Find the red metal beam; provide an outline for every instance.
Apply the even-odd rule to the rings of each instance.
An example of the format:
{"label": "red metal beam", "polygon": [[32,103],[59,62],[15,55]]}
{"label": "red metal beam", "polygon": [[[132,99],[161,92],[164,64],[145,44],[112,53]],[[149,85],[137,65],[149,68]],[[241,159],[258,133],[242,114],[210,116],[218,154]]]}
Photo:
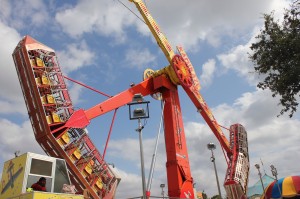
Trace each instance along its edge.
{"label": "red metal beam", "polygon": [[173,85],[173,89],[164,89],[161,91],[165,102],[164,111],[165,140],[167,159],[166,168],[167,166],[168,190],[168,194],[170,197],[183,198],[194,198],[193,187],[193,179],[191,175],[187,148],[185,135],[180,104],[179,99],[177,87]]}

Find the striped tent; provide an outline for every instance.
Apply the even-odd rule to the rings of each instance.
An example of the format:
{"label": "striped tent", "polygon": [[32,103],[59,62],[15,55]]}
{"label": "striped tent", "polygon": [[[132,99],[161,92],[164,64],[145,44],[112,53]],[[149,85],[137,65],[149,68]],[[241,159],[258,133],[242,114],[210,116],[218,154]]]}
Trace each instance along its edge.
{"label": "striped tent", "polygon": [[282,178],[277,181],[279,182],[276,182],[276,180],[267,186],[265,191],[265,195],[262,195],[261,199],[271,199],[288,198],[292,199],[290,198],[296,199],[294,198],[300,199],[300,176],[287,176],[289,177]]}
{"label": "striped tent", "polygon": [[258,180],[255,184],[249,187],[247,192],[247,196],[249,199],[256,198],[260,198],[260,197],[263,193],[262,183],[263,181],[263,186],[266,187],[275,180],[274,178],[266,174],[265,173],[262,177],[262,181]]}

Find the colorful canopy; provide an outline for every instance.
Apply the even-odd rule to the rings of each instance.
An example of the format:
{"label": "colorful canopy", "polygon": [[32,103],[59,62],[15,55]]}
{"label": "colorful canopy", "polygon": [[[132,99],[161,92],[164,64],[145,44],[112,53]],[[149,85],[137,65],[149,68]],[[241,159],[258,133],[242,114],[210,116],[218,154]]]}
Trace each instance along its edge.
{"label": "colorful canopy", "polygon": [[277,181],[279,182],[276,182],[276,180],[267,186],[265,190],[265,196],[267,197],[262,196],[261,198],[270,199],[275,199],[283,197],[288,198],[294,197],[296,196],[300,196],[300,176],[287,176],[289,177],[282,178]]}

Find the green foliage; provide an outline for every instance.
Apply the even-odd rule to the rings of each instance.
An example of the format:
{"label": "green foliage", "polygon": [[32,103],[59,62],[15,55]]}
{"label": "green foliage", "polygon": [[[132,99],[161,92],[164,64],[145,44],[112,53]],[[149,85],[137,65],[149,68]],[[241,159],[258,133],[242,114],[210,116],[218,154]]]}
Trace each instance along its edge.
{"label": "green foliage", "polygon": [[285,10],[284,18],[282,24],[274,20],[274,13],[268,14],[264,14],[264,21],[265,19],[264,28],[257,37],[256,35],[257,42],[252,44],[250,48],[253,52],[249,57],[254,64],[254,68],[257,73],[265,78],[263,81],[258,83],[257,87],[264,89],[271,89],[273,98],[278,95],[280,96],[280,104],[284,107],[280,112],[281,115],[286,112],[290,112],[289,116],[292,117],[298,106],[297,97],[300,96],[300,1],[296,0],[291,6],[291,8]]}
{"label": "green foliage", "polygon": [[218,195],[214,195],[211,199],[220,199],[222,198]]}
{"label": "green foliage", "polygon": [[208,199],[207,195],[203,190],[202,194],[202,198],[204,199]]}

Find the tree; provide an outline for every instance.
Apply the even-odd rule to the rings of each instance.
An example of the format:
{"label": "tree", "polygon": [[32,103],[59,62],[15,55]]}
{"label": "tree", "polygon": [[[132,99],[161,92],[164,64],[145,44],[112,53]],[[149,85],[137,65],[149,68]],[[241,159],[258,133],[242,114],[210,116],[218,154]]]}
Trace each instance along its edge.
{"label": "tree", "polygon": [[203,189],[202,195],[202,199],[208,199],[207,195],[204,191]]}
{"label": "tree", "polygon": [[220,199],[222,198],[218,195],[214,195],[211,199]]}
{"label": "tree", "polygon": [[274,11],[270,14],[264,14],[264,29],[261,30],[259,35],[256,36],[257,42],[252,44],[250,48],[252,52],[249,57],[254,64],[255,72],[264,77],[264,81],[258,83],[257,87],[263,89],[270,89],[273,97],[280,96],[280,103],[283,107],[279,114],[281,115],[288,111],[291,118],[298,107],[297,99],[300,95],[300,0],[297,0],[290,5],[290,9],[285,10],[283,21],[281,24],[277,21],[274,20]]}

